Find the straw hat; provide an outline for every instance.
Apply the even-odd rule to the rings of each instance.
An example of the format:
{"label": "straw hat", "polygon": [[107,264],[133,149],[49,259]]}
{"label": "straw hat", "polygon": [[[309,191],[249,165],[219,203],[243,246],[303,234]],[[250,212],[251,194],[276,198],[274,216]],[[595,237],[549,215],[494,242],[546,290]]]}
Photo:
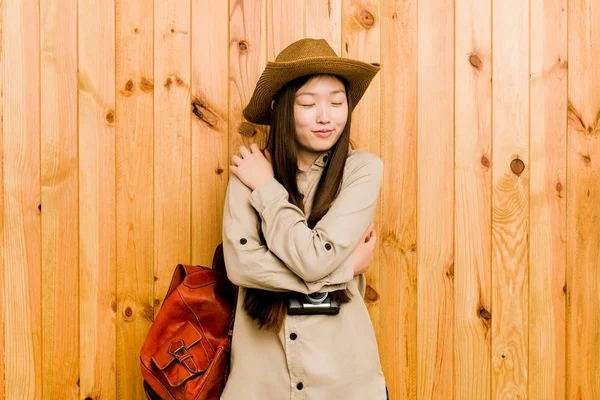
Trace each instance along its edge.
{"label": "straw hat", "polygon": [[324,73],[341,76],[349,82],[350,90],[350,97],[354,107],[359,102],[372,80],[380,69],[380,65],[375,63],[367,63],[352,59],[339,57],[324,39],[315,39],[305,38],[292,43],[278,54],[274,62],[268,62],[266,67],[258,81],[252,97],[243,112],[244,117],[249,121],[257,124],[270,125],[271,98],[287,83],[301,76]]}

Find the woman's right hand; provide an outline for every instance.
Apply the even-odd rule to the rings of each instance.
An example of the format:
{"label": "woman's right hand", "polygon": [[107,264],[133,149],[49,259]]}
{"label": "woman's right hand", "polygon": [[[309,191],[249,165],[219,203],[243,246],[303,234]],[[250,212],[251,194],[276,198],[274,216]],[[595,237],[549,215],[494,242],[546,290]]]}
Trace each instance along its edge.
{"label": "woman's right hand", "polygon": [[366,272],[374,258],[374,252],[376,240],[376,234],[373,222],[367,229],[365,233],[353,251],[352,254],[354,262],[354,275],[362,274]]}

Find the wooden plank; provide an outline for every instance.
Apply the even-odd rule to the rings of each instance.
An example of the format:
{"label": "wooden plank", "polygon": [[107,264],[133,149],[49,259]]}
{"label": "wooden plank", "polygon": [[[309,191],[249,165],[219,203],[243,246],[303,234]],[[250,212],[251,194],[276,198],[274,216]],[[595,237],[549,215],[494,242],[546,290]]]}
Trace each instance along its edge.
{"label": "wooden plank", "polygon": [[43,398],[54,399],[79,399],[79,247],[78,175],[77,118],[77,0],[45,0],[40,2],[41,16],[41,164],[42,244],[42,282],[43,366]]}
{"label": "wooden plank", "polygon": [[278,53],[280,52],[291,43],[304,37],[305,26],[304,22],[305,18],[305,0],[298,0],[291,2],[288,0],[267,0],[267,55],[268,61],[274,61]]}
{"label": "wooden plank", "polygon": [[[364,62],[381,64],[380,43],[380,31],[381,27],[378,1],[370,0],[343,0],[342,5],[342,57],[356,59]],[[381,131],[380,122],[380,77],[378,73],[371,83],[360,102],[354,109],[351,120],[351,138],[356,147],[373,153],[380,156]],[[380,317],[381,311],[381,305],[379,301],[381,276],[390,273],[389,268],[380,264],[379,254],[380,246],[378,242],[373,261],[366,274],[367,283],[364,300],[367,306],[378,344],[382,342]],[[381,196],[374,221],[376,234],[381,232]]]}
{"label": "wooden plank", "polygon": [[492,71],[491,32],[489,22],[491,18],[491,1],[458,0],[456,4],[456,67],[455,100],[455,162],[454,167],[455,189],[455,260],[454,371],[454,399],[490,399],[491,355],[491,223],[491,117],[491,75]]}
{"label": "wooden plank", "polygon": [[454,232],[453,222],[454,204],[454,57],[454,10],[453,1],[423,0],[418,5],[418,148],[417,243],[418,248],[417,351],[418,368],[417,379],[417,398],[422,399],[451,399],[453,395],[453,358],[454,258],[453,248]]}
{"label": "wooden plank", "polygon": [[145,399],[140,366],[140,350],[154,317],[153,297],[153,200],[154,196],[153,129],[154,72],[153,67],[153,11],[152,2],[119,0],[115,3],[116,11],[116,112],[119,117],[115,123],[116,137],[116,281],[117,303],[116,324],[116,387],[118,399]]}
{"label": "wooden plank", "polygon": [[154,304],[155,316],[163,302],[175,267],[179,263],[189,263],[191,242],[190,226],[191,156],[190,115],[191,111],[190,96],[190,9],[191,5],[190,0],[167,1],[163,0],[154,2],[154,55],[155,59],[154,70],[155,81],[154,122],[155,145],[154,158],[155,183],[154,220]]}
{"label": "wooden plank", "polygon": [[39,31],[39,5],[37,1],[22,2],[9,1],[4,3],[3,14],[3,84],[3,168],[4,202],[3,206],[4,276],[4,320],[5,348],[19,350],[5,353],[5,395],[7,399],[42,399],[41,281],[40,216],[40,118],[39,97],[40,93],[39,56],[40,52]]}
{"label": "wooden plank", "polygon": [[[228,61],[228,18],[229,10],[227,2],[214,2],[210,0],[200,0],[192,4],[192,185],[191,221],[192,245],[192,263],[211,267],[215,248],[222,240],[222,222],[223,208],[227,185],[229,158],[228,90],[229,86]],[[214,25],[213,21],[222,21]]]}
{"label": "wooden plank", "polygon": [[566,361],[565,348],[566,296],[563,290],[566,282],[566,181],[567,65],[567,0],[542,1],[532,0],[531,6],[530,71],[530,102],[530,154],[531,160],[530,201],[529,312],[529,340],[528,397],[532,399],[565,399],[565,375]]}
{"label": "wooden plank", "polygon": [[493,2],[492,16],[493,20],[493,89],[492,230],[492,316],[492,398],[527,398],[528,356],[528,303],[529,181],[530,175],[529,150],[529,5],[527,1],[511,0],[502,2]]}
{"label": "wooden plank", "polygon": [[381,60],[382,68],[379,73],[381,82],[380,110],[381,128],[380,145],[381,155],[385,168],[381,194],[381,222],[377,228],[380,256],[379,263],[382,274],[379,284],[380,310],[379,343],[381,361],[391,400],[416,400],[417,364],[417,244],[417,33],[417,2],[408,2],[400,0],[384,0],[380,6],[381,36],[386,39],[381,41]]}
{"label": "wooden plank", "polygon": [[567,182],[567,345],[566,399],[600,399],[600,203],[600,54],[598,50],[600,43],[600,31],[597,24],[600,19],[600,3],[592,0],[573,0],[568,3],[568,99]]}
{"label": "wooden plank", "polygon": [[[229,110],[229,153],[227,166],[231,165],[231,157],[238,152],[239,147],[243,145],[248,146],[252,143],[257,143],[262,149],[266,144],[266,134],[268,127],[249,123],[242,117],[242,111],[246,106],[251,97],[257,82],[267,63],[266,0],[231,0],[229,12],[230,29],[229,38],[229,75],[230,87]],[[228,167],[226,171],[229,177]]]}
{"label": "wooden plank", "polygon": [[97,0],[80,0],[78,5],[79,113],[79,227],[80,274],[79,278],[80,296],[80,365],[81,383],[80,394],[81,398],[110,399],[116,396],[115,367],[116,358],[115,317],[117,302],[116,296],[115,205],[115,110],[114,3]]}
{"label": "wooden plank", "polygon": [[[4,236],[0,240],[0,289],[0,321],[0,355],[0,399],[6,399],[5,388],[5,317],[5,296],[4,292],[5,282],[4,269],[5,271],[4,255],[5,251],[4,246]],[[4,175],[3,171],[4,159],[4,141],[3,137],[4,115],[4,88],[4,65],[5,61],[4,52],[0,51],[0,232],[4,232]],[[6,24],[4,19],[5,13],[4,9],[6,4],[5,0],[0,0],[0,49],[5,48],[3,28]]]}
{"label": "wooden plank", "polygon": [[341,56],[342,6],[342,0],[328,0],[327,2],[320,0],[304,0],[305,6],[305,11],[304,15],[305,23],[304,37],[310,38],[325,39],[337,54]]}

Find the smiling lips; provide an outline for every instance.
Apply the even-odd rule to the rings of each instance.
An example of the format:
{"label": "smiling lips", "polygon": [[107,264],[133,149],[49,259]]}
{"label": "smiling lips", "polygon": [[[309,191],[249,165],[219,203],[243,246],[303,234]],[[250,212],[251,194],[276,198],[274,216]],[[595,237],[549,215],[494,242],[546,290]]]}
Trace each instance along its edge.
{"label": "smiling lips", "polygon": [[314,131],[315,135],[316,135],[323,138],[329,137],[333,131],[334,130],[321,130],[317,131]]}

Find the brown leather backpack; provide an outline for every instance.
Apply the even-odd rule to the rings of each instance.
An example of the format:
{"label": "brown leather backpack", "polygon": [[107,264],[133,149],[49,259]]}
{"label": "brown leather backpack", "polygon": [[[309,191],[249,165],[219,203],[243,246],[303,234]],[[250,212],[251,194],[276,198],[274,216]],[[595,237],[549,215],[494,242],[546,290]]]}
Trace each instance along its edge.
{"label": "brown leather backpack", "polygon": [[229,355],[237,295],[237,287],[227,279],[221,242],[214,252],[212,268],[179,264],[175,269],[165,300],[152,325],[141,349],[140,359],[145,391],[149,399],[154,400],[188,399],[201,400],[218,400],[224,387],[229,371]]}

